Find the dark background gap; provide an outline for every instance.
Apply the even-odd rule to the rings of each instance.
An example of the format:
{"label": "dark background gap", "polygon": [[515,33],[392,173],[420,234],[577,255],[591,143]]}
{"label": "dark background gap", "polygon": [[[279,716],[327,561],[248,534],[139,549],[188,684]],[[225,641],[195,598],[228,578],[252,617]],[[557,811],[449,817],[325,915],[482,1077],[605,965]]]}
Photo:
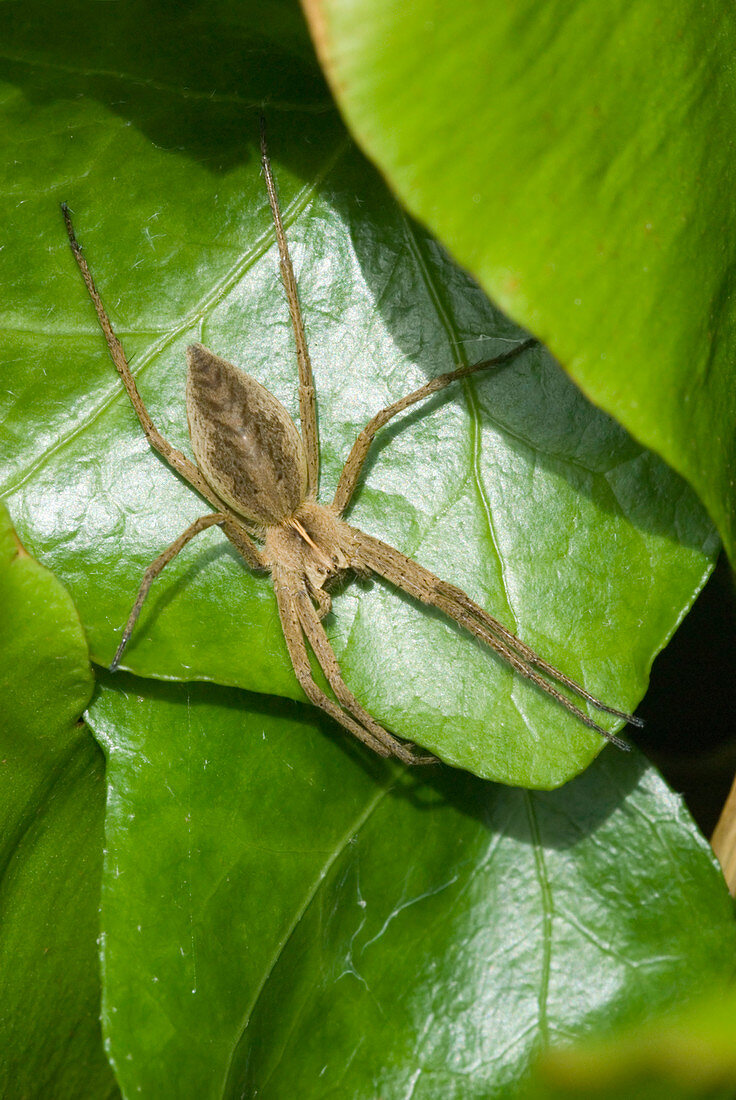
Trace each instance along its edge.
{"label": "dark background gap", "polygon": [[736,593],[728,560],[723,551],[712,575],[693,607],[668,645],[653,664],[650,687],[637,712],[646,722],[645,730],[636,732],[636,742],[659,769],[673,788],[683,794],[690,810],[704,834],[709,837],[714,829],[736,772]]}

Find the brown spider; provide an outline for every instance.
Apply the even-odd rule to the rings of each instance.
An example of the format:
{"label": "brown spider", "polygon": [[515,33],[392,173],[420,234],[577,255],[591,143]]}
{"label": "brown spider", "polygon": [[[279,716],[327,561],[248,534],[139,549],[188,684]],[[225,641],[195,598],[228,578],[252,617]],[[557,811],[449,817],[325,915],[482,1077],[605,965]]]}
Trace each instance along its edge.
{"label": "brown spider", "polygon": [[[217,510],[194,521],[147,569],[110,669],[116,669],[154,578],[196,534],[214,525],[220,526],[251,568],[271,572],[285,640],[297,679],[309,700],[382,756],[394,755],[408,764],[434,761],[389,733],[361,705],[347,687],[321,621],[332,607],[327,585],[349,569],[360,575],[377,574],[424,604],[435,607],[457,622],[589,727],[623,749],[630,747],[594,721],[548,680],[555,681],[600,710],[639,726],[640,720],[604,704],[533,651],[458,588],[440,579],[399,551],[343,521],[342,516],[350,501],[371,443],[378,430],[400,412],[459,379],[504,362],[536,342],[529,338],[502,355],[443,374],[377,413],[358,436],[344,466],[332,503],[318,503],[319,459],[315,391],[296,285],[261,122],[262,165],[280,254],[280,267],[295,336],[299,378],[300,433],[282,404],[256,380],[198,344],[188,347],[186,397],[189,431],[196,464],[170,445],[156,429],[140,396],[121,345],[115,335],[74,232],[68,206],[61,204],[70,244],[92,300],[112,358],[150,444]],[[314,683],[306,644],[310,646],[336,698],[331,698]]]}

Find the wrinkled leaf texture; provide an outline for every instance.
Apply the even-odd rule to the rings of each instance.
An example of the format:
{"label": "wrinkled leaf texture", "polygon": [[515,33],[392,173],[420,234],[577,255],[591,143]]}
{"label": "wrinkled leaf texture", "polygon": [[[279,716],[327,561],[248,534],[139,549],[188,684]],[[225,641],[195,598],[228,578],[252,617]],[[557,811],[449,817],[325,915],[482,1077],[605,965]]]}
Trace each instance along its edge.
{"label": "wrinkled leaf texture", "polygon": [[[193,5],[175,16],[157,4],[30,5],[7,10],[4,117],[14,154],[6,179],[9,247],[1,252],[7,397],[2,491],[30,548],[71,588],[97,661],[109,663],[145,567],[205,506],[149,448],[115,374],[64,236],[57,203],[68,201],[96,279],[158,426],[177,445],[188,450],[184,394],[184,346],[195,339],[249,370],[296,412],[294,353],[257,152],[258,114],[262,104],[298,277],[319,393],[324,495],[329,496],[356,432],[377,409],[457,362],[474,361],[506,349],[523,335],[403,212],[350,142],[332,110],[295,9],[266,5],[256,28],[250,10]],[[711,568],[716,539],[701,506],[677,476],[584,399],[546,352],[536,348],[505,369],[466,385],[404,418],[376,446],[349,518],[463,587],[548,658],[614,705],[632,707],[643,693],[652,657],[665,643]],[[583,769],[600,749],[601,741],[450,624],[378,583],[342,589],[329,630],[347,682],[378,719],[452,763],[509,783],[552,788]],[[147,677],[204,680],[299,698],[267,579],[249,574],[219,533],[210,530],[185,551],[157,582],[124,660],[132,670]]]}

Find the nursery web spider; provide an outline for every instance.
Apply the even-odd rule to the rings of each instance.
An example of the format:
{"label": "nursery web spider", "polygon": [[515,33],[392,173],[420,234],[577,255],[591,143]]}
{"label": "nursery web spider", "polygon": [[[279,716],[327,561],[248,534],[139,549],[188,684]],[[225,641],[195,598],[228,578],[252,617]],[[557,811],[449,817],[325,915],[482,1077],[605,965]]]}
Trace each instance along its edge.
{"label": "nursery web spider", "polygon": [[[153,580],[192,538],[209,527],[219,526],[252,569],[270,571],[285,639],[296,676],[308,699],[382,756],[395,756],[407,763],[426,763],[434,760],[388,732],[364,709],[345,683],[322,623],[331,606],[328,584],[349,570],[361,575],[377,574],[425,605],[437,608],[470,632],[587,726],[623,749],[628,745],[595,722],[549,680],[553,680],[599,710],[639,726],[639,720],[600,701],[533,651],[457,587],[438,578],[401,552],[345,522],[341,517],[348,507],[374,435],[396,415],[451,383],[513,358],[536,341],[527,339],[503,354],[438,376],[376,414],[358,436],[348,456],[332,503],[318,502],[319,460],[315,391],[295,279],[281,217],[261,121],[261,159],[280,258],[280,269],[295,338],[299,381],[300,433],[282,404],[258,382],[199,344],[188,347],[186,397],[189,431],[196,465],[164,439],[153,423],[137,389],[120,341],[115,335],[76,236],[66,203],[62,208],[70,244],[94,306],[112,358],[150,444],[216,510],[192,523],[147,569],[110,669],[116,669]],[[335,697],[331,699],[314,681],[307,653],[310,646]]]}

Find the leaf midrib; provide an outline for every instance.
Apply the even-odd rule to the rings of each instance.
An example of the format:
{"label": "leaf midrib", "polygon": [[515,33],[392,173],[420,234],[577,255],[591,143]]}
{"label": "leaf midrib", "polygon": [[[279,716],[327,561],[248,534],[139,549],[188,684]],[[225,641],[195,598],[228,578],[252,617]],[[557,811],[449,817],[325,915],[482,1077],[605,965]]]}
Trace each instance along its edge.
{"label": "leaf midrib", "polygon": [[[517,616],[514,611],[506,575],[505,565],[501,555],[490,503],[482,478],[480,468],[480,431],[478,406],[470,382],[466,379],[462,384],[468,414],[472,477],[480,507],[483,514],[489,539],[497,560],[503,593],[511,629],[516,632],[518,628]],[[462,340],[454,320],[443,304],[436,281],[430,269],[414,228],[405,214],[404,221],[407,238],[432,304],[439,320],[447,335],[453,359],[459,365],[469,366]]]}
{"label": "leaf midrib", "polygon": [[[265,968],[262,980],[255,992],[249,1006],[245,1009],[240,1027],[226,1064],[220,1095],[225,1096],[229,1094],[226,1089],[235,1055],[252,1016],[274,970],[284,950],[296,931],[302,919],[310,907],[331,869],[386,797],[393,790],[395,782],[392,776],[385,786],[379,787],[376,793],[343,833],[331,852],[324,861],[319,871],[314,877],[282,938],[276,946]],[[288,1041],[288,1034],[283,1042]]]}

